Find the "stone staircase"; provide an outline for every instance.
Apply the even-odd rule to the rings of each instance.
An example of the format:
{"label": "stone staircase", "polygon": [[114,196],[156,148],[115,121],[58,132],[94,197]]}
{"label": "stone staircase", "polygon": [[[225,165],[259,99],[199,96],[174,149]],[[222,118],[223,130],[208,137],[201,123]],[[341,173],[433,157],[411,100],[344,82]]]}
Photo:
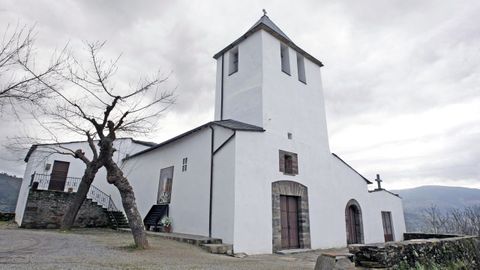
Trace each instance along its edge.
{"label": "stone staircase", "polygon": [[116,229],[125,228],[129,228],[129,224],[123,212],[121,211],[110,211],[106,209],[104,209],[104,212],[108,215],[110,222],[112,228],[116,230]]}

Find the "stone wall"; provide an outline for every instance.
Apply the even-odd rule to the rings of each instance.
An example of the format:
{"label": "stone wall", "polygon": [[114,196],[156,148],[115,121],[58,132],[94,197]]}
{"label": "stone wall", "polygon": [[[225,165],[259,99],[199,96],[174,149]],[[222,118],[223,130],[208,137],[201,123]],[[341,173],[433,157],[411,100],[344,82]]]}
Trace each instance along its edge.
{"label": "stone wall", "polygon": [[398,242],[392,242],[380,244],[364,245],[349,245],[349,252],[355,255],[355,262],[356,266],[376,268],[403,269],[415,268],[416,264],[446,266],[456,262],[461,262],[467,265],[467,269],[480,269],[480,237],[456,237],[440,239],[433,238],[429,239],[420,239]]}
{"label": "stone wall", "polygon": [[404,233],[404,240],[426,239],[434,239],[432,238],[440,239],[449,238],[458,237],[461,235],[445,234],[441,234],[423,233]]}
{"label": "stone wall", "polygon": [[[56,191],[40,190],[31,190],[30,189],[21,227],[28,228],[46,228],[48,229],[59,228],[65,211],[69,203],[73,198],[76,193],[69,193]],[[75,227],[105,227],[110,225],[108,216],[102,207],[90,199],[86,199],[81,207],[74,224]]]}
{"label": "stone wall", "polygon": [[15,213],[8,213],[0,212],[0,221],[9,221],[14,219],[15,217]]}

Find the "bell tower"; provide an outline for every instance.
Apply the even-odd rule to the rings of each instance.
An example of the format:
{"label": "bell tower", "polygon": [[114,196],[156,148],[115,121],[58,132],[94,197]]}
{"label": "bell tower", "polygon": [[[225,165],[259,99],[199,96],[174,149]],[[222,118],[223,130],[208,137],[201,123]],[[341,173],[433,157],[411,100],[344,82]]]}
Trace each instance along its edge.
{"label": "bell tower", "polygon": [[297,141],[320,144],[322,148],[329,151],[327,129],[323,94],[320,70],[323,64],[315,58],[296,45],[265,13],[246,33],[213,56],[217,61],[216,91],[215,102],[215,120],[231,119],[262,127],[269,133],[274,133],[283,137],[295,137]]}

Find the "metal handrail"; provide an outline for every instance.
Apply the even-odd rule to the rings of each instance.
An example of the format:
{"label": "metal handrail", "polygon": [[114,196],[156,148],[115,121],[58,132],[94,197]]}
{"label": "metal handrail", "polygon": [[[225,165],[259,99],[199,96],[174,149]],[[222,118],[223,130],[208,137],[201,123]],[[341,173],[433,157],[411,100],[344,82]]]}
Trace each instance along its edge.
{"label": "metal handrail", "polygon": [[[105,208],[109,211],[118,211],[118,209],[112,200],[110,195],[102,191],[95,186],[91,185],[87,194],[87,198],[91,199],[98,204]],[[34,173],[32,176],[32,184],[37,181],[38,185],[37,189],[44,190],[48,190],[51,177],[51,175]],[[63,192],[77,192],[79,186],[82,178],[74,177],[66,177],[65,186]]]}

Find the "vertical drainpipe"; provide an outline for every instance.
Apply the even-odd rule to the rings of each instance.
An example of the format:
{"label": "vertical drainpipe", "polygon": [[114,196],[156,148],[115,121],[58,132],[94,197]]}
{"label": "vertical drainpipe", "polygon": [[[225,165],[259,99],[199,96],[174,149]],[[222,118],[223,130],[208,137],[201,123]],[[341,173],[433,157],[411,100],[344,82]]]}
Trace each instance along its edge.
{"label": "vertical drainpipe", "polygon": [[222,55],[221,72],[221,91],[220,96],[221,94],[220,114],[220,120],[223,120],[223,104],[224,86],[224,54]]}
{"label": "vertical drainpipe", "polygon": [[[209,200],[209,237],[213,236],[212,235],[212,210],[213,182],[213,161],[214,155],[214,129],[211,125],[210,127],[211,131],[211,146],[210,165],[210,181]],[[223,62],[223,58],[222,56],[222,60]],[[222,76],[223,78],[223,73]]]}

